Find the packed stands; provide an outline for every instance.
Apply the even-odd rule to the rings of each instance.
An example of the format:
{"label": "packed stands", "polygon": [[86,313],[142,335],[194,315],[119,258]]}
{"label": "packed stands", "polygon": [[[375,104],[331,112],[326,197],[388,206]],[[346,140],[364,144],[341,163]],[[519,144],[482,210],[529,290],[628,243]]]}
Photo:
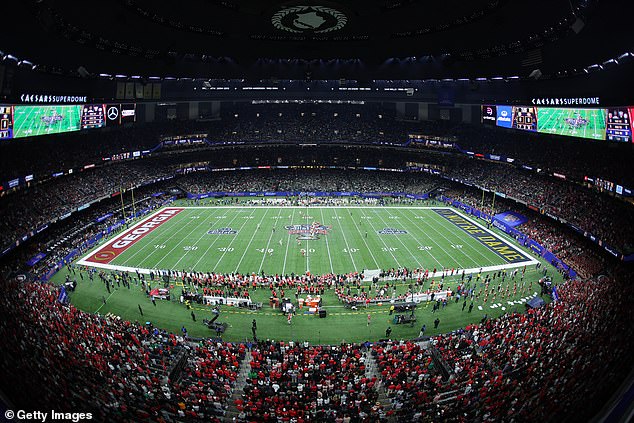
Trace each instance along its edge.
{"label": "packed stands", "polygon": [[[57,301],[58,291],[51,285],[10,281],[3,284],[2,307],[6,314],[0,328],[3,359],[1,363],[3,389],[10,387],[12,393],[19,396],[20,406],[40,408],[45,404],[58,410],[92,412],[97,421],[220,421],[233,386],[239,365],[245,354],[245,345],[201,341],[197,344],[184,338],[147,325],[123,321],[117,317],[86,313],[71,306],[64,306]],[[178,356],[186,358],[183,368],[177,380],[170,380],[167,373]],[[47,342],[30,342],[37,339]]]}
{"label": "packed stands", "polygon": [[[595,395],[599,404],[610,391],[610,378],[622,367],[628,367],[617,358],[631,350],[631,339],[624,341],[621,335],[631,329],[630,312],[626,304],[628,300],[618,289],[623,288],[630,292],[632,288],[627,282],[628,275],[619,270],[614,277],[593,278],[587,282],[569,281],[559,289],[560,301],[547,307],[529,311],[525,314],[510,314],[431,339],[428,345],[409,341],[378,343],[371,348],[376,359],[389,397],[394,406],[393,412],[400,420],[425,421],[432,419],[447,421],[505,421],[511,419],[525,421],[586,421],[596,409],[588,406],[587,399]],[[445,362],[450,377],[444,378],[440,369]],[[619,309],[619,317],[610,312]]]}
{"label": "packed stands", "polygon": [[365,357],[359,345],[351,344],[343,344],[339,346],[311,346],[302,344],[267,341],[262,341],[251,352],[251,370],[243,397],[237,400],[237,408],[242,414],[240,421],[275,421],[293,419],[298,422],[317,421],[333,421],[337,418],[353,419],[360,422],[375,421],[380,417],[381,407],[376,405],[377,394],[374,388],[377,379],[365,377]]}
{"label": "packed stands", "polygon": [[[617,267],[610,276],[593,277],[587,281],[568,281],[559,287],[559,301],[521,314],[512,313],[423,341],[382,341],[370,346],[371,356],[378,366],[377,376],[368,375],[366,345],[313,346],[301,343],[264,340],[251,346],[211,341],[194,342],[147,325],[122,321],[117,317],[88,314],[57,302],[58,289],[46,284],[7,281],[0,300],[6,315],[0,325],[0,344],[7,357],[32,357],[28,360],[2,361],[3,385],[19,395],[21,406],[48,404],[62,410],[81,409],[104,421],[222,421],[243,358],[249,353],[250,368],[243,394],[235,402],[239,421],[274,421],[278,418],[300,421],[375,421],[392,417],[400,420],[495,421],[510,419],[555,421],[586,420],[597,410],[586,402],[591,398],[601,405],[624,374],[632,340],[621,335],[631,330],[632,312],[627,303],[632,290],[629,273]],[[177,377],[170,372],[176,359],[185,361]],[[382,391],[388,396],[388,407],[377,400]],[[47,339],[41,343],[31,343],[32,339]],[[28,380],[42,383],[23,383]]]}

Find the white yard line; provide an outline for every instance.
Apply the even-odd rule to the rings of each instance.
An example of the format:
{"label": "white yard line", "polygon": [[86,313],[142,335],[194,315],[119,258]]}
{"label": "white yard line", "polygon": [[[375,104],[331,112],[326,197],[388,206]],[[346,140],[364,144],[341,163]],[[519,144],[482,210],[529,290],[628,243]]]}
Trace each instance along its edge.
{"label": "white yard line", "polygon": [[[418,265],[419,268],[424,268],[424,267],[418,259],[405,244],[402,240],[400,236],[396,235],[391,235],[392,237],[396,237],[397,239],[405,249],[415,261]],[[383,218],[380,213],[376,213],[377,217],[378,215],[385,226],[386,224],[386,228],[390,226]],[[409,231],[407,232],[416,242],[416,239],[411,235]],[[388,214],[392,215],[388,210]],[[380,237],[380,234],[376,234],[379,235]]]}
{"label": "white yard line", "polygon": [[[335,274],[334,269],[332,261],[330,249],[329,247],[328,236],[325,236],[326,243],[329,260],[331,270],[331,274]],[[324,219],[323,209],[320,209],[321,217],[321,221],[323,225]]]}
{"label": "white yard line", "polygon": [[[223,236],[219,235],[213,240],[213,241],[206,249],[204,254],[200,256],[198,260],[196,262],[191,268],[195,270],[200,262],[207,256],[207,254],[216,243]],[[224,227],[234,222],[233,221],[240,215],[237,213],[235,213],[233,218],[230,220],[228,224],[224,223],[224,222],[220,225]],[[215,216],[213,217],[219,217],[217,216],[213,215]],[[220,215],[223,216],[225,215]]]}
{"label": "white yard line", "polygon": [[[228,249],[238,237],[236,235],[230,242],[223,252],[223,253],[216,264],[213,268],[212,271],[216,272],[215,271],[215,270],[218,266],[228,251]],[[242,230],[249,220],[248,217],[239,229],[238,233]],[[254,208],[248,216],[252,216],[255,210]],[[246,248],[245,251],[246,253]]]}
{"label": "white yard line", "polygon": [[[309,248],[308,239],[306,239],[306,245],[304,255],[305,253],[306,261],[306,271],[304,272],[308,272],[310,271],[309,260]],[[309,212],[306,212],[303,222],[303,224],[308,224],[307,216],[308,217],[309,216],[308,213]],[[306,206],[306,210],[308,210],[308,206]]]}
{"label": "white yard line", "polygon": [[[426,234],[433,243],[441,250],[455,261],[455,262],[459,267],[459,263],[455,256],[458,252],[467,258],[471,258],[465,251],[461,250],[456,250],[452,253],[447,250],[443,247],[441,243],[437,243],[432,236]],[[434,223],[427,226],[438,235],[443,238],[451,245],[455,244],[436,229],[434,224],[440,221],[432,215],[430,218]],[[401,214],[413,224],[413,221],[404,213]],[[441,267],[446,268],[442,264]],[[491,261],[487,259],[488,263]],[[441,216],[437,216],[443,219]]]}
{"label": "white yard line", "polygon": [[[171,235],[166,239],[161,242],[160,244],[167,243],[184,229],[188,227],[188,225],[182,225]],[[121,264],[125,265],[132,259],[137,255],[145,252],[145,247],[141,247],[136,251],[129,257],[124,260]],[[146,260],[160,250],[155,248],[148,253],[143,259]],[[180,215],[176,215],[173,219],[177,219]],[[151,237],[151,234],[147,235]],[[164,258],[162,256],[161,260]]]}
{"label": "white yard line", "polygon": [[110,294],[106,299],[106,302],[101,305],[94,313],[96,313],[100,311],[101,309],[107,302],[114,293],[116,291],[115,288],[112,288],[112,292]]}
{"label": "white yard line", "polygon": [[[262,259],[258,270],[258,274],[261,272],[265,258],[266,258],[267,251],[269,248],[271,240],[273,235],[273,231],[272,230],[267,243],[267,244],[263,252]],[[278,214],[276,219],[276,225],[279,220],[279,217],[281,213],[282,209],[283,208],[279,208]]]}
{"label": "white yard line", "polygon": [[[211,214],[207,218],[203,219],[203,221],[195,226],[189,233],[179,241],[154,264],[154,268],[161,269],[161,264],[166,257],[170,256],[172,252],[178,248],[185,241],[186,241],[189,236],[197,230],[200,226],[205,224],[209,218],[215,214]],[[171,270],[176,270],[175,265],[170,267],[174,268]],[[189,227],[188,225],[184,225],[184,227]],[[182,258],[187,252],[180,257]],[[174,236],[172,235],[170,239]]]}
{"label": "white yard line", "polygon": [[[385,248],[386,252],[389,252],[392,257],[394,260],[398,268],[402,267],[398,260],[390,249],[396,247],[388,247],[386,243],[382,237],[379,237]],[[373,231],[376,232],[376,230],[371,222],[371,216],[367,216],[363,210],[362,209],[363,216],[367,218],[364,220],[366,220],[372,228]]]}
{"label": "white yard line", "polygon": [[[286,249],[284,259],[282,273],[282,275],[286,275],[285,274],[287,259],[288,249],[290,242],[291,233],[289,232],[286,245]],[[290,219],[291,219],[290,223],[288,224],[292,224],[294,217],[295,211],[293,208],[293,212]]]}
{"label": "white yard line", "polygon": [[[430,242],[432,243],[441,250],[442,250],[446,253],[451,257],[453,256],[447,252],[442,246],[435,242],[432,238],[425,234],[425,236],[429,238]],[[412,220],[406,215],[403,213],[400,214],[411,223],[414,227],[419,228],[420,228],[420,224]],[[429,254],[434,261],[441,267],[443,267],[442,263],[436,259],[436,258],[431,251],[432,250],[425,250],[425,252]],[[416,241],[416,236],[415,238],[413,234],[409,234],[415,239]]]}
{"label": "white yard line", "polygon": [[356,271],[358,270],[350,249],[347,239],[345,235],[345,232],[342,227],[340,218],[335,209],[335,213],[336,219],[339,225],[343,238],[346,245],[347,250],[353,265],[353,270]]}
{"label": "white yard line", "polygon": [[[261,224],[270,209],[271,208],[267,208],[262,216],[260,221],[258,223],[255,230],[254,230],[249,242],[247,246],[244,250],[242,255],[238,263],[234,272],[237,273],[240,265],[242,262],[245,256],[251,245],[253,240],[260,229]],[[265,252],[266,254],[266,249]]]}
{"label": "white yard line", "polygon": [[[459,227],[448,221],[442,216],[435,214],[440,219],[435,219],[435,221],[440,222],[439,225],[444,228],[447,228],[453,237],[454,236],[459,239],[456,241],[452,241],[440,231],[436,229],[435,225],[430,225],[430,229],[432,230],[441,237],[445,239],[450,245],[455,245],[457,241],[461,243],[477,254],[481,257],[489,264],[495,265],[491,258],[484,255],[480,250],[480,249],[473,246],[468,242],[463,243],[462,236],[470,237],[469,235],[463,232]],[[463,250],[467,250],[466,249],[456,249],[466,257],[471,257]],[[455,228],[462,232],[460,235],[454,234]],[[462,217],[464,217],[463,215],[456,213]],[[453,254],[447,253],[451,255]]]}
{"label": "white yard line", "polygon": [[373,254],[372,250],[368,245],[365,237],[361,232],[359,228],[354,219],[353,217],[352,219],[353,223],[366,247],[366,248],[370,254],[375,264],[376,268],[380,269],[381,267]]}

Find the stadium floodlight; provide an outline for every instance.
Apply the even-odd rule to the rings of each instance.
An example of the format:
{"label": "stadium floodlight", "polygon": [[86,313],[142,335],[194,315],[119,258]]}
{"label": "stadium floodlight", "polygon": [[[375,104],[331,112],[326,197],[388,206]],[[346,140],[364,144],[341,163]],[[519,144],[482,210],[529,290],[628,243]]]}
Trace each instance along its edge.
{"label": "stadium floodlight", "polygon": [[15,61],[13,62],[18,63],[19,61],[20,60],[16,57],[10,54],[8,54],[3,57],[4,62],[5,61]]}
{"label": "stadium floodlight", "polygon": [[33,63],[27,60],[22,60],[18,62],[18,66],[21,67],[23,67],[31,69],[34,67]]}

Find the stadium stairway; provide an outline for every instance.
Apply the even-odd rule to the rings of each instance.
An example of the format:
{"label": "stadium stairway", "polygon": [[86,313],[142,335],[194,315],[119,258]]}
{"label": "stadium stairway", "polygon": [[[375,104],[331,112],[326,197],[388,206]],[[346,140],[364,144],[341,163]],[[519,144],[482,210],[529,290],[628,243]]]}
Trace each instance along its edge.
{"label": "stadium stairway", "polygon": [[240,366],[240,370],[237,376],[235,385],[231,396],[228,402],[226,413],[223,419],[223,422],[228,423],[232,423],[238,421],[239,412],[235,405],[235,400],[241,398],[246,384],[250,369],[250,349],[247,353]]}
{"label": "stadium stairway", "polygon": [[[387,396],[385,387],[383,386],[383,382],[379,373],[377,364],[375,360],[371,354],[371,350],[369,350],[365,353],[366,371],[366,377],[371,378],[376,377],[377,383],[375,384],[375,388],[378,392],[378,396],[377,400],[381,404],[384,414],[385,414],[392,409],[392,404]],[[392,423],[397,421],[395,417],[389,415],[385,421]]]}

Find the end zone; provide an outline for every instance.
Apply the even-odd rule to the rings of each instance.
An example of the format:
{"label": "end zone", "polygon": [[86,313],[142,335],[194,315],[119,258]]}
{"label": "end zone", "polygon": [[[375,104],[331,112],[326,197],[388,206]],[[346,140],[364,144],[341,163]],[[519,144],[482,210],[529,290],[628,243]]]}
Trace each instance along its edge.
{"label": "end zone", "polygon": [[138,241],[170,219],[185,209],[169,207],[159,211],[120,234],[78,261],[78,264],[99,267],[104,267]]}
{"label": "end zone", "polygon": [[461,213],[449,208],[434,208],[433,211],[459,228],[506,261],[511,267],[515,267],[525,264],[534,264],[539,262],[520,249],[512,245],[503,238]]}

